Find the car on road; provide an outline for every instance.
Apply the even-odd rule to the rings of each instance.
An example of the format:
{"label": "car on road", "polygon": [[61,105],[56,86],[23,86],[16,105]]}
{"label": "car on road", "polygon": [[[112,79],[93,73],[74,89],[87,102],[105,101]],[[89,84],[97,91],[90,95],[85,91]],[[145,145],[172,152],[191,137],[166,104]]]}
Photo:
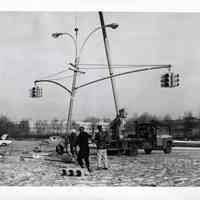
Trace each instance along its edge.
{"label": "car on road", "polygon": [[12,143],[12,141],[7,139],[8,135],[7,134],[3,134],[0,138],[0,146],[6,146]]}

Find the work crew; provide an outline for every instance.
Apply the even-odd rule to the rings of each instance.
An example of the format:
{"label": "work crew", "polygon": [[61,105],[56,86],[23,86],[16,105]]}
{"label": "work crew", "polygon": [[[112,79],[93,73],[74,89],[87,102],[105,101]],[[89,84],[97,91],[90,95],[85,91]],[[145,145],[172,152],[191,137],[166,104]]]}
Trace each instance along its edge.
{"label": "work crew", "polygon": [[107,152],[107,145],[106,145],[108,141],[108,134],[104,131],[102,129],[102,125],[98,125],[97,127],[98,131],[95,135],[95,142],[97,146],[97,168],[98,170],[102,168],[102,160],[103,162],[103,169],[108,169],[108,165]]}
{"label": "work crew", "polygon": [[84,166],[83,159],[85,162],[85,164],[89,172],[91,172],[89,160],[89,143],[88,141],[90,137],[91,139],[91,135],[90,135],[86,132],[84,131],[84,127],[80,127],[79,129],[80,133],[77,138],[77,140],[76,145],[79,146],[78,157],[77,155],[77,160],[81,168],[85,167]]}

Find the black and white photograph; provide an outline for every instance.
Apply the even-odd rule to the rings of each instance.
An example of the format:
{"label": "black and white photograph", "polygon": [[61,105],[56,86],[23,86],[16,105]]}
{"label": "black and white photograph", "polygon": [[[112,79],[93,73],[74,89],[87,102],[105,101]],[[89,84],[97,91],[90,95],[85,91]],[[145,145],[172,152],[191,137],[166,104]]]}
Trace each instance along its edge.
{"label": "black and white photograph", "polygon": [[0,186],[90,186],[165,187],[193,187],[200,186],[200,68],[200,12],[124,12],[95,10],[97,11],[0,11],[0,92]]}

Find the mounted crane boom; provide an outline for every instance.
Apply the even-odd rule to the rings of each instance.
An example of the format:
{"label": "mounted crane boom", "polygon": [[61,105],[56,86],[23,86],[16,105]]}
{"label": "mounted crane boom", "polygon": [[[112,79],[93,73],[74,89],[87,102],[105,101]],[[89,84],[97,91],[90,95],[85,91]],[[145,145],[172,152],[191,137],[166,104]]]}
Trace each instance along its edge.
{"label": "mounted crane boom", "polygon": [[105,50],[107,61],[109,71],[109,75],[112,77],[110,78],[111,82],[112,90],[114,99],[116,114],[116,116],[118,116],[119,110],[118,104],[118,100],[116,92],[115,82],[112,76],[114,75],[111,65],[112,65],[110,53],[109,43],[106,30],[104,20],[103,14],[100,10],[99,14],[101,25],[103,37]]}

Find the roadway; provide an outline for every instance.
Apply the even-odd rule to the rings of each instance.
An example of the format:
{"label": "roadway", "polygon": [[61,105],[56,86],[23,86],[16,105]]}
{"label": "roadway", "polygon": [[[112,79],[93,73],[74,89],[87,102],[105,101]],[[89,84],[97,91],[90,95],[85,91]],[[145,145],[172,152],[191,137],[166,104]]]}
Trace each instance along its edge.
{"label": "roadway", "polygon": [[[61,176],[62,169],[73,168],[78,166],[75,164],[68,164],[44,160],[43,158],[37,158],[21,160],[20,155],[30,154],[33,148],[41,143],[41,141],[16,141],[8,147],[0,148],[1,152],[6,154],[4,157],[0,158],[0,185],[3,186],[72,186],[81,186],[200,186],[200,148],[192,148],[174,147],[171,154],[165,154],[161,151],[154,151],[149,155],[144,154],[144,152],[140,149],[138,156],[134,157],[122,156],[109,156],[109,170],[104,170],[96,171],[96,156],[91,156],[90,158],[92,171],[91,175],[82,177],[73,177]],[[41,149],[44,151],[53,148],[53,146],[43,145]]]}

